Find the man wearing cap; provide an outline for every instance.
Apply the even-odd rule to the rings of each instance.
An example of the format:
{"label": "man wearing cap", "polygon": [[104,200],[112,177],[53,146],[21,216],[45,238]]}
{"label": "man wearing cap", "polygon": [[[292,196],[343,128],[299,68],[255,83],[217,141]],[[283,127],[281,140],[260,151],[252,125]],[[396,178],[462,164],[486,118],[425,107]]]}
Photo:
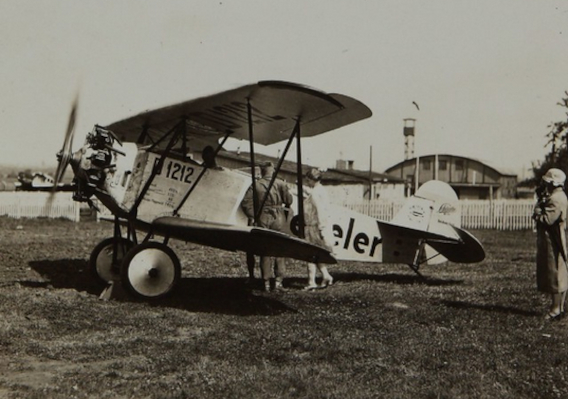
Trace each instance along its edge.
{"label": "man wearing cap", "polygon": [[561,169],[550,168],[542,178],[542,183],[537,204],[534,209],[533,216],[537,229],[537,290],[551,295],[551,305],[546,320],[557,320],[564,316],[564,305],[568,288],[568,276],[566,234],[566,223],[568,208],[568,200],[563,188],[566,178],[565,174]]}
{"label": "man wearing cap", "polygon": [[[271,188],[270,182],[274,173],[274,166],[271,161],[261,164],[261,178],[255,183],[256,189],[257,203],[259,207],[266,195],[266,200],[257,221],[257,226],[278,231],[283,231],[286,219],[285,210],[282,206],[288,207],[292,204],[293,198],[286,183],[280,179],[275,179]],[[271,288],[270,283],[273,273],[271,262],[271,257],[263,257],[260,258],[261,273],[264,283],[264,290],[269,292]],[[275,289],[278,290],[284,289],[282,284],[285,273],[285,258],[275,258]],[[250,219],[254,220],[254,207],[253,190],[251,185],[245,196],[241,205],[244,212]]]}

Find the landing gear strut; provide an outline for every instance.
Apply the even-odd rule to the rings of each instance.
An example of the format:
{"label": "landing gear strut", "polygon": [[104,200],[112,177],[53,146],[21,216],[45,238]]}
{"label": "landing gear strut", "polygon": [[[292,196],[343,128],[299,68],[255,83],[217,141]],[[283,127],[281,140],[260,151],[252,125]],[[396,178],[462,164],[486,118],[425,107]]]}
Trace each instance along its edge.
{"label": "landing gear strut", "polygon": [[428,262],[436,257],[441,256],[438,252],[432,256],[428,257],[426,248],[427,240],[419,240],[419,244],[414,257],[413,263],[407,265],[424,281],[426,281],[427,277],[420,273],[419,269],[421,265]]}
{"label": "landing gear strut", "polygon": [[89,268],[91,273],[98,282],[105,285],[120,278],[120,270],[122,261],[127,252],[134,246],[134,243],[128,239],[120,237],[110,237],[100,242],[94,249],[91,254],[89,262]]}
{"label": "landing gear strut", "polygon": [[426,278],[419,270],[421,264],[427,261],[427,259],[425,259],[425,253],[424,251],[425,241],[420,239],[418,247],[415,254],[414,259],[412,263],[407,265],[422,279],[420,280],[426,281]]}

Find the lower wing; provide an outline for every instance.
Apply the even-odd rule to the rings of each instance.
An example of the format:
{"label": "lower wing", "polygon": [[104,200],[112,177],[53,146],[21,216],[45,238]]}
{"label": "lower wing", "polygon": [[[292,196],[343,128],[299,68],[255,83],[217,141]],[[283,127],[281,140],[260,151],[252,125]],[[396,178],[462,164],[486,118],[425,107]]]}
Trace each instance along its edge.
{"label": "lower wing", "polygon": [[338,262],[328,249],[311,244],[306,241],[278,231],[255,227],[226,225],[215,223],[195,221],[176,217],[160,217],[152,222],[152,230],[158,234],[196,243],[226,250],[238,250],[263,256],[286,257],[311,262],[333,264]]}

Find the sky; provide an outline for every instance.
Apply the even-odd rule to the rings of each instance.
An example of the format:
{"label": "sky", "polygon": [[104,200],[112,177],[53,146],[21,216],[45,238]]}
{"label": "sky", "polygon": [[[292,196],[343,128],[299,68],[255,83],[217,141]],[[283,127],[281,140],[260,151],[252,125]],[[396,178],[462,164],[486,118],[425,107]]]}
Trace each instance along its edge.
{"label": "sky", "polygon": [[[568,3],[564,1],[512,0],[394,0],[390,1],[334,0],[220,0],[155,0],[70,1],[64,0],[0,0],[0,138],[0,164],[55,167],[73,100],[79,95],[79,106],[74,145],[77,149],[94,124],[106,125],[138,113],[262,80],[282,80],[303,84],[326,92],[346,94],[365,103],[374,113],[371,118],[303,142],[303,161],[323,168],[334,166],[337,159],[354,160],[355,168],[368,170],[372,154],[372,169],[380,172],[404,159],[404,118],[415,118],[415,155],[452,154],[475,158],[523,177],[533,162],[543,160],[549,124],[566,119],[566,109],[558,105],[568,89]],[[278,146],[261,150],[275,156]]]}

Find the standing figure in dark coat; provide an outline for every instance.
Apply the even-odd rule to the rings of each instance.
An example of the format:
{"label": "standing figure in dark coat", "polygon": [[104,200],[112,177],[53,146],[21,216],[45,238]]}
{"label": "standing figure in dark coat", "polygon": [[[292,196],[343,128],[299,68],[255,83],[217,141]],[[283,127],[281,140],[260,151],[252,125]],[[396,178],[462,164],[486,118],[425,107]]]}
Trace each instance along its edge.
{"label": "standing figure in dark coat", "polygon": [[[270,188],[270,182],[274,173],[274,166],[271,162],[267,162],[261,165],[261,178],[255,182],[255,189],[257,197],[257,202],[260,206],[262,200],[266,195],[266,201],[258,218],[257,226],[278,231],[283,231],[286,223],[286,209],[292,204],[293,198],[286,183],[280,179],[276,178]],[[261,271],[264,282],[264,291],[270,291],[271,287],[270,281],[273,274],[271,257],[261,256],[260,261]],[[285,258],[275,258],[275,290],[282,290],[285,273]],[[245,195],[241,206],[244,212],[250,220],[254,220],[254,202],[252,185]]]}
{"label": "standing figure in dark coat", "polygon": [[567,264],[566,227],[568,200],[563,188],[566,177],[564,172],[553,167],[543,176],[541,187],[538,191],[539,199],[534,209],[533,218],[536,222],[537,234],[537,287],[539,291],[551,295],[551,306],[546,318],[550,320],[557,320],[563,316],[566,296],[568,289],[568,268]]}

